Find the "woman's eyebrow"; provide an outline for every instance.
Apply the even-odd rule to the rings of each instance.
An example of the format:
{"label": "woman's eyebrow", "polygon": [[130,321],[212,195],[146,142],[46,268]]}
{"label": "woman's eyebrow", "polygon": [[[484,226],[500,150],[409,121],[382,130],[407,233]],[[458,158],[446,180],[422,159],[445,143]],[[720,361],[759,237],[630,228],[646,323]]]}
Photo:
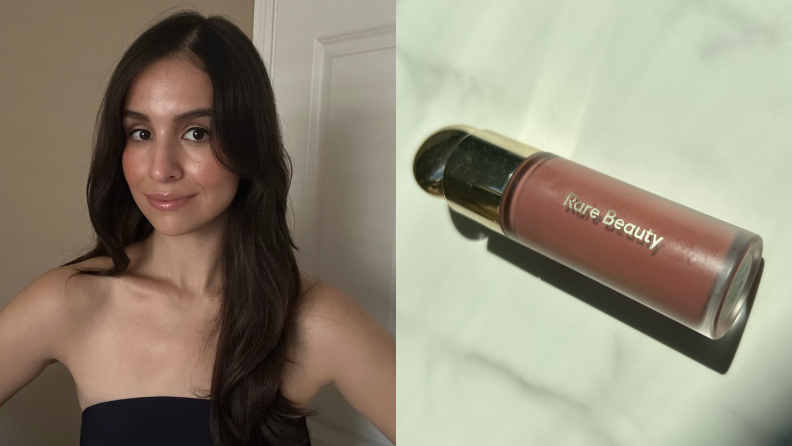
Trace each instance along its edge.
{"label": "woman's eyebrow", "polygon": [[[212,117],[212,108],[200,108],[202,109],[197,109],[183,113],[174,117],[173,121],[176,122],[183,120],[199,118],[200,117]],[[149,118],[144,114],[136,111],[130,110],[123,110],[123,116],[124,118],[128,117],[145,121],[149,121]]]}

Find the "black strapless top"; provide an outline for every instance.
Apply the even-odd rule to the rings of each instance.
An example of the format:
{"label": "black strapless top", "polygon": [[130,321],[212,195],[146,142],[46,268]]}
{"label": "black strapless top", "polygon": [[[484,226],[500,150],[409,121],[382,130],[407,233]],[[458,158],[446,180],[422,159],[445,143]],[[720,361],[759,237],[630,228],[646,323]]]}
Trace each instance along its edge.
{"label": "black strapless top", "polygon": [[[113,400],[95,404],[83,409],[80,437],[80,446],[167,446],[214,446],[211,436],[210,425],[210,400],[186,397],[160,396],[150,396]],[[304,426],[307,432],[307,424],[303,417]]]}

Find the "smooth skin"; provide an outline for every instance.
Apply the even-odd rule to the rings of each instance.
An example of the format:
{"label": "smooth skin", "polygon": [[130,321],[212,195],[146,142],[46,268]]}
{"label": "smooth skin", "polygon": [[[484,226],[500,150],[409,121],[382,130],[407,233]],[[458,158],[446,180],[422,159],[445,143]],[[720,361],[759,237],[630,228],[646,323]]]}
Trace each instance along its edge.
{"label": "smooth skin", "polygon": [[[124,174],[136,203],[156,229],[150,237],[125,249],[131,260],[129,270],[119,279],[79,276],[66,280],[76,268],[106,267],[112,263],[104,257],[47,271],[25,288],[0,311],[0,406],[38,376],[50,363],[61,362],[70,370],[76,384],[80,408],[110,400],[155,395],[193,397],[210,389],[216,339],[206,336],[209,324],[220,307],[220,279],[217,262],[226,210],[236,192],[239,178],[215,160],[208,142],[212,116],[199,113],[176,120],[187,112],[212,108],[212,85],[207,75],[184,58],[172,58],[153,63],[141,72],[130,87],[124,109],[130,112],[123,120],[128,139],[122,158]],[[298,334],[290,354],[297,364],[288,366],[280,382],[283,395],[302,407],[308,407],[321,386],[333,383],[349,403],[395,444],[395,339],[371,315],[343,291],[302,274],[304,286],[310,289],[297,315]],[[195,196],[182,209],[171,211],[153,209],[144,194],[170,192]]]}

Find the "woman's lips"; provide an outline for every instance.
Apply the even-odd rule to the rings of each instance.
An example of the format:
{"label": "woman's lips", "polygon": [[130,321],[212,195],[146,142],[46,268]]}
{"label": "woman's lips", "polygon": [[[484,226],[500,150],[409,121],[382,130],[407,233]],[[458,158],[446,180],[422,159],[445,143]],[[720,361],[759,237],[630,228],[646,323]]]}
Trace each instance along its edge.
{"label": "woman's lips", "polygon": [[179,209],[186,205],[195,195],[186,196],[174,199],[156,199],[151,196],[147,196],[148,201],[151,206],[155,209],[163,211],[170,211]]}

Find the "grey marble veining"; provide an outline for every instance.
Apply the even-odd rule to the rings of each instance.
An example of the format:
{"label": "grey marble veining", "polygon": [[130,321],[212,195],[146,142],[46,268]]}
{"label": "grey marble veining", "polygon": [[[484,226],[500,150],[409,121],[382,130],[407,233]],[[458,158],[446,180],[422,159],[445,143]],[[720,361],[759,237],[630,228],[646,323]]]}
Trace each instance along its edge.
{"label": "grey marble veining", "polygon": [[[792,326],[792,293],[788,284],[792,247],[789,225],[792,212],[785,201],[792,188],[792,4],[778,2],[716,1],[435,1],[401,0],[397,5],[397,379],[398,441],[412,445],[518,445],[778,446],[792,443]],[[507,135],[762,235],[765,264],[761,282],[750,312],[722,340],[715,342],[627,301],[624,297],[493,236],[474,237],[450,214],[443,200],[425,194],[412,179],[412,160],[418,146],[432,131],[449,124],[468,124]]]}

